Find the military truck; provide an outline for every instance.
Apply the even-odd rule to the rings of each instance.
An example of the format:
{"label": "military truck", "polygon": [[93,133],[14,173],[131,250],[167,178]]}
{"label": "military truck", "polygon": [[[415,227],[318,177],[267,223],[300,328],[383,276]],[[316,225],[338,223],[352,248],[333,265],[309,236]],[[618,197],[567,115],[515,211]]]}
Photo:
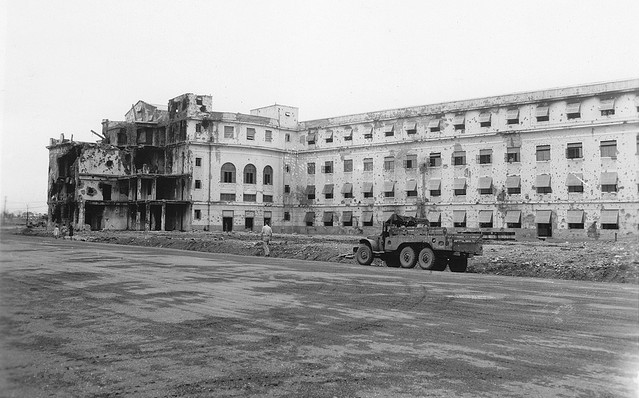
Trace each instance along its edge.
{"label": "military truck", "polygon": [[390,267],[414,268],[418,263],[421,268],[427,270],[444,271],[447,265],[451,272],[465,272],[467,268],[468,258],[482,254],[482,236],[481,232],[473,233],[451,233],[444,227],[430,227],[427,219],[408,217],[393,214],[388,220],[383,223],[381,235],[368,237],[359,241],[359,245],[353,248],[357,262],[362,265],[370,265],[375,258],[380,258]]}

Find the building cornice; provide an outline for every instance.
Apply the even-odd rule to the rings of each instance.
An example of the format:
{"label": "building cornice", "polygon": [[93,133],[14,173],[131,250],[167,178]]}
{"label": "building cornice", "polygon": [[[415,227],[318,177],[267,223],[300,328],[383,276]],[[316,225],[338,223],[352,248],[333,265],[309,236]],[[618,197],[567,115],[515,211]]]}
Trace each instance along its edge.
{"label": "building cornice", "polygon": [[611,95],[629,92],[639,92],[639,78],[627,80],[592,84],[525,92],[464,100],[409,107],[370,112],[326,118],[299,122],[300,131],[312,129],[344,126],[354,124],[406,118],[413,118],[425,116],[474,110],[480,110],[498,107],[527,105],[527,104],[576,99],[604,95]]}

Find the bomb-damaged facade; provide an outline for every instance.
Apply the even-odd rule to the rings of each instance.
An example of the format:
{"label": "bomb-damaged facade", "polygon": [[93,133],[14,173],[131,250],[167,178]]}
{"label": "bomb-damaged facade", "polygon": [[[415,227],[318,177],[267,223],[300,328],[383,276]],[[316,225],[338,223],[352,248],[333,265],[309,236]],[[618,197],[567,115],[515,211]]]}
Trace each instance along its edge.
{"label": "bomb-damaged facade", "polygon": [[459,229],[514,231],[519,236],[592,237],[639,233],[639,79],[628,80],[498,96],[300,122],[296,107],[276,105],[255,109],[246,114],[213,111],[212,96],[187,94],[171,99],[165,108],[140,101],[128,111],[124,121],[102,121],[102,140],[92,144],[52,138],[50,145],[49,190],[49,219],[52,224],[73,224],[75,228],[149,230],[252,230],[271,220],[275,231],[309,233],[373,233],[391,213],[427,217],[431,225]]}

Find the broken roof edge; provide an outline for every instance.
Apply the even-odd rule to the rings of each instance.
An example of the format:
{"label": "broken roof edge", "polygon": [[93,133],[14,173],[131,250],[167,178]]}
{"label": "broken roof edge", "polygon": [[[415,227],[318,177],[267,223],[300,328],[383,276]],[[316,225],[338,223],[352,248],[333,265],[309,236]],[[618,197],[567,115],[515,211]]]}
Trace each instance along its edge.
{"label": "broken roof edge", "polygon": [[250,109],[249,112],[251,111],[265,109],[275,107],[280,107],[289,108],[297,110],[299,110],[299,108],[294,106],[287,105],[275,103],[273,105],[269,105],[255,108]]}
{"label": "broken roof edge", "polygon": [[639,78],[586,84],[519,92],[507,94],[430,104],[397,108],[317,119],[299,122],[302,129],[344,125],[348,123],[358,123],[388,119],[406,118],[467,110],[477,110],[500,106],[517,105],[546,101],[586,97],[615,92],[630,92],[639,90]]}

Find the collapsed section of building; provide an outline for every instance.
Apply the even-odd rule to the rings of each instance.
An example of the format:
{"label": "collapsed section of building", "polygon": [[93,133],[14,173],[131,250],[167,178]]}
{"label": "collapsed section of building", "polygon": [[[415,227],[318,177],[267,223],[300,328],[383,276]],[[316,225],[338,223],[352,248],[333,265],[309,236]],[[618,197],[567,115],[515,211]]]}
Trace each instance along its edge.
{"label": "collapsed section of building", "polygon": [[509,230],[519,235],[570,237],[639,233],[639,79],[634,79],[450,102],[299,122],[297,108],[278,104],[251,110],[249,114],[214,111],[211,95],[184,94],[169,100],[165,107],[140,101],[130,108],[123,121],[104,120],[98,143],[84,143],[52,138],[49,148],[49,222],[72,225],[76,228],[151,230],[251,230],[271,220],[275,231],[310,233],[375,233],[378,225],[394,213],[428,218],[430,225],[454,229]]}
{"label": "collapsed section of building", "polygon": [[183,158],[187,149],[185,140],[166,146],[166,130],[169,125],[168,111],[140,101],[126,114],[126,121],[103,121],[102,138],[98,143],[77,142],[63,138],[51,140],[49,147],[49,218],[51,223],[65,225],[70,224],[77,228],[129,230],[183,230],[189,226],[192,203],[190,191],[192,173],[184,162],[176,168],[173,158]]}

